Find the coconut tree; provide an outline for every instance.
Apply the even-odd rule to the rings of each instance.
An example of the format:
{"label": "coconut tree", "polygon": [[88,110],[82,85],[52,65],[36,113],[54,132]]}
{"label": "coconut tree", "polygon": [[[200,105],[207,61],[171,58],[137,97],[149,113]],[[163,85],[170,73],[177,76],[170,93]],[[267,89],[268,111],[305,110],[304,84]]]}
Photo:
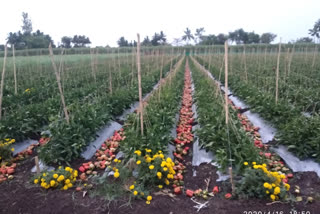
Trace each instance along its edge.
{"label": "coconut tree", "polygon": [[194,40],[194,38],[193,34],[192,34],[190,29],[188,28],[186,28],[186,30],[184,32],[185,35],[182,36],[182,40],[187,42],[188,45],[189,43],[189,41]]}

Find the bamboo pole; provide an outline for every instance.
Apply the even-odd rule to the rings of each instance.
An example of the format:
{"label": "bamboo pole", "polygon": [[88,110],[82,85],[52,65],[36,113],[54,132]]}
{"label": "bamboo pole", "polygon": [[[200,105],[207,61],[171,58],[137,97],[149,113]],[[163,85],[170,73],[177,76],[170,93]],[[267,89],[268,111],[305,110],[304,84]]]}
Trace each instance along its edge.
{"label": "bamboo pole", "polygon": [[[111,59],[108,60],[109,75],[109,89],[111,96],[112,94],[112,78],[111,63],[110,61]],[[111,49],[110,51],[110,55],[112,55]]]}
{"label": "bamboo pole", "polygon": [[246,83],[248,83],[248,75],[247,71],[246,56],[245,46],[244,44],[243,55],[244,63],[244,67],[245,73]]}
{"label": "bamboo pole", "polygon": [[276,105],[278,102],[278,92],[279,76],[279,65],[280,61],[281,49],[281,37],[280,40],[278,54],[277,61],[276,76]]}
{"label": "bamboo pole", "polygon": [[7,50],[7,43],[5,46],[4,57],[3,64],[3,68],[1,77],[1,81],[0,96],[0,121],[2,117],[2,106],[3,92],[4,84],[5,72],[6,66]]}
{"label": "bamboo pole", "polygon": [[60,94],[62,105],[63,103],[63,108],[65,116],[65,118],[67,122],[68,125],[69,123],[69,116],[65,102],[65,99],[63,93],[61,84],[61,80],[59,72],[56,65],[54,61],[54,57],[52,47],[50,42],[49,47],[49,51],[52,64],[56,77],[57,82]]}
{"label": "bamboo pole", "polygon": [[295,52],[295,44],[294,44],[292,49],[291,52],[288,64],[288,78],[290,76],[291,66],[291,64],[294,52]]}
{"label": "bamboo pole", "polygon": [[228,124],[228,112],[229,114],[228,107],[228,45],[226,40],[225,45],[225,105],[226,119],[225,117],[226,121],[227,126]]}
{"label": "bamboo pole", "polygon": [[38,174],[40,174],[40,169],[38,156],[35,156],[35,160],[36,172]]}
{"label": "bamboo pole", "polygon": [[94,50],[93,52],[92,48],[90,48],[91,63],[91,67],[92,73],[95,83],[96,83],[96,78],[94,64],[94,55],[93,57]]}
{"label": "bamboo pole", "polygon": [[313,57],[312,66],[312,70],[314,68],[316,55],[317,49],[317,44],[315,44],[314,52]]}
{"label": "bamboo pole", "polygon": [[15,49],[14,45],[12,45],[13,57],[13,61],[14,71],[14,75],[15,89],[15,95],[17,95],[17,83],[16,68],[15,53]]}
{"label": "bamboo pole", "polygon": [[138,79],[139,92],[139,96],[140,110],[139,108],[140,117],[141,135],[143,136],[143,104],[142,96],[141,79],[141,71],[140,54],[140,36],[141,35],[137,34],[137,61]]}

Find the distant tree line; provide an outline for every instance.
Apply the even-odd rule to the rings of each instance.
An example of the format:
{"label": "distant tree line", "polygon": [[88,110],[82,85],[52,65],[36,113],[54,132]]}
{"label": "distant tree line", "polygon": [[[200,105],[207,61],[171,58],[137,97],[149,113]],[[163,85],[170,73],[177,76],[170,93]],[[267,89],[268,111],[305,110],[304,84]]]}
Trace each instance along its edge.
{"label": "distant tree line", "polygon": [[[247,32],[241,28],[226,34],[221,33],[219,34],[204,34],[206,30],[202,27],[196,29],[194,35],[188,27],[180,38],[175,38],[172,44],[178,46],[183,45],[183,40],[188,46],[193,40],[195,45],[219,45],[223,44],[227,39],[234,44],[269,44],[274,41],[277,35],[270,32],[267,32],[260,35],[254,32]],[[13,44],[17,50],[26,49],[47,48],[51,42],[53,47],[55,47],[54,43],[50,35],[44,33],[39,30],[33,32],[32,22],[27,13],[23,12],[22,15],[22,30],[17,32],[9,32],[7,39],[7,43],[12,46]],[[62,37],[59,47],[68,48],[74,48],[87,47],[91,42],[89,38],[83,35],[74,35],[73,37],[65,36]],[[162,30],[158,33],[156,32],[152,37],[146,36],[141,43],[142,46],[153,46],[170,45],[167,41],[166,36]],[[320,42],[320,19],[314,23],[313,28],[309,29],[309,35],[315,38],[303,37],[288,43],[314,43],[316,38]],[[130,42],[123,36],[117,41],[118,47],[131,47],[136,46],[137,42],[135,40]],[[0,45],[0,51],[4,51],[4,45]]]}

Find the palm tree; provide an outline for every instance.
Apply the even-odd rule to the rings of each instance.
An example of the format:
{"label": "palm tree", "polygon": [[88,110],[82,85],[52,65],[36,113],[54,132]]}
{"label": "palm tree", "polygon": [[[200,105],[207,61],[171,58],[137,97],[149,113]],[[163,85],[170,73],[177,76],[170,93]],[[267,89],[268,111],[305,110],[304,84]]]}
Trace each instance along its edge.
{"label": "palm tree", "polygon": [[189,44],[189,41],[194,40],[194,36],[192,34],[190,29],[189,28],[186,28],[185,32],[184,30],[185,35],[183,35],[182,40],[187,41],[187,44]]}
{"label": "palm tree", "polygon": [[203,27],[201,28],[196,29],[196,31],[195,35],[197,38],[197,42],[195,43],[199,43],[202,38],[203,34],[205,31]]}
{"label": "palm tree", "polygon": [[313,25],[315,26],[311,29],[309,29],[309,33],[310,35],[318,38],[319,40],[320,36],[320,19]]}

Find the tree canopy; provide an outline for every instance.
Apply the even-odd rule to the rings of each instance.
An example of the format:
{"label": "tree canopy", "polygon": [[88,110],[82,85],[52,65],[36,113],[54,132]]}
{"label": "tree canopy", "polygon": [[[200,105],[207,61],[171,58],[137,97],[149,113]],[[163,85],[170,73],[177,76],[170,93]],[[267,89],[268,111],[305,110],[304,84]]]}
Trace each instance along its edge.
{"label": "tree canopy", "polygon": [[30,18],[28,17],[28,13],[23,12],[22,15],[23,19],[22,32],[21,31],[15,32],[10,32],[8,35],[7,39],[7,43],[11,45],[15,45],[16,50],[17,49],[21,49],[30,48],[28,49],[35,48],[47,48],[51,42],[54,48],[55,47],[52,39],[50,35],[46,34],[45,34],[39,30],[36,30],[38,31],[32,33],[32,22]]}

